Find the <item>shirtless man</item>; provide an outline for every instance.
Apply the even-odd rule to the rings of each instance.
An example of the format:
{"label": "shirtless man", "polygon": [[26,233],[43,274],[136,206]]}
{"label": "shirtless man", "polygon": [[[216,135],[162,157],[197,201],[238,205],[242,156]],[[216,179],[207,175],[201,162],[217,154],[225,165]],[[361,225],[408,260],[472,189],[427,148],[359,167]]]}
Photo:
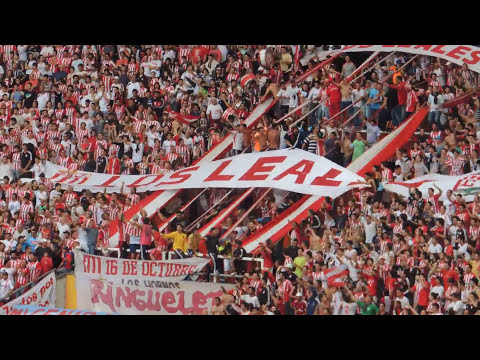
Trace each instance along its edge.
{"label": "shirtless man", "polygon": [[274,96],[272,97],[276,97],[278,92],[279,92],[280,88],[283,84],[282,85],[279,83],[271,83],[266,90],[265,94],[264,94],[260,100],[261,103],[264,102],[267,97],[270,93]]}
{"label": "shirtless man", "polygon": [[267,134],[267,140],[269,148],[269,150],[278,150],[280,146],[280,133],[279,126],[278,124],[274,124],[268,129]]}
{"label": "shirtless man", "polygon": [[449,145],[450,148],[455,148],[457,143],[456,140],[455,134],[448,128],[446,128],[445,131],[446,136],[445,137],[445,144]]}
{"label": "shirtless man", "polygon": [[252,140],[253,151],[256,152],[265,151],[267,147],[267,136],[266,136],[264,127],[261,125],[259,125],[257,131],[253,137]]}
{"label": "shirtless man", "polygon": [[344,161],[345,161],[344,165],[347,166],[349,163],[351,159],[353,153],[353,149],[351,148],[350,147],[351,142],[352,143],[350,139],[350,133],[346,132],[345,131],[342,145],[342,149],[344,156]]}
{"label": "shirtless man", "polygon": [[225,307],[220,298],[218,297],[215,298],[215,303],[212,307],[211,310],[211,314],[214,315],[226,315],[225,308]]}
{"label": "shirtless man", "polygon": [[[252,143],[252,130],[247,128],[248,127],[244,124],[242,124],[243,131],[242,129],[243,137],[243,149],[245,149],[251,145]],[[253,151],[250,151],[253,149],[249,148],[244,152],[248,153]]]}

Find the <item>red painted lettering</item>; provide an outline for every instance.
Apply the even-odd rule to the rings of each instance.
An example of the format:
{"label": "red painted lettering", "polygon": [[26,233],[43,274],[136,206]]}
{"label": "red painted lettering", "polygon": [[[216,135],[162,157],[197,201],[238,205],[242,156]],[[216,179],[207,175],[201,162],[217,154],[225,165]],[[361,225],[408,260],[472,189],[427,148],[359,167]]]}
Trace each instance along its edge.
{"label": "red painted lettering", "polygon": [[131,261],[131,275],[138,275],[137,270],[137,261]]}
{"label": "red painted lettering", "polygon": [[[127,187],[131,187],[144,186],[150,185],[155,182],[159,180],[164,176],[162,175],[146,175],[148,176],[143,176],[131,184],[127,185]],[[149,182],[141,184],[146,179],[150,179],[153,178],[153,180]]]}
{"label": "red painted lettering", "polygon": [[425,51],[429,51],[432,46],[433,45],[417,45],[413,48],[415,49],[419,49],[421,48],[425,50]]}
{"label": "red painted lettering", "polygon": [[191,267],[188,265],[184,265],[183,264],[182,269],[179,275],[185,275],[189,274],[188,269]]}
{"label": "red painted lettering", "polygon": [[138,310],[143,311],[146,307],[146,302],[142,299],[141,298],[137,299],[137,295],[141,297],[144,296],[145,292],[140,290],[136,290],[131,293],[131,294],[134,304],[137,309]]}
{"label": "red painted lettering", "polygon": [[470,54],[471,58],[472,59],[464,58],[463,61],[464,63],[472,65],[477,64],[480,60],[480,51],[474,51]]}
{"label": "red painted lettering", "polygon": [[220,173],[232,162],[232,160],[228,160],[224,162],[215,170],[215,171],[204,180],[204,182],[213,181],[227,181],[231,180],[234,176],[235,175],[224,175]]}
{"label": "red painted lettering", "polygon": [[445,51],[441,50],[445,45],[438,45],[430,51],[440,54],[445,54]]}
{"label": "red painted lettering", "polygon": [[179,179],[179,180],[171,182],[160,182],[159,185],[166,185],[183,183],[184,182],[190,178],[192,174],[187,173],[192,172],[197,170],[200,167],[196,166],[194,167],[189,168],[181,170],[180,170],[170,175],[170,179]]}
{"label": "red painted lettering", "polygon": [[123,270],[122,275],[128,275],[129,273],[129,271],[130,265],[128,261],[124,261],[123,264]]}
{"label": "red painted lettering", "polygon": [[165,291],[167,292],[163,293],[161,302],[162,304],[163,309],[169,313],[174,314],[177,312],[177,308],[175,307],[170,307],[170,305],[174,304],[176,301],[175,297],[172,291]]}
{"label": "red painted lettering", "polygon": [[126,308],[131,308],[132,304],[132,299],[131,292],[129,287],[124,287],[125,291],[120,287],[116,287],[115,305],[120,308],[122,305],[120,300],[123,299],[124,304]]}
{"label": "red painted lettering", "polygon": [[271,172],[276,166],[264,166],[265,164],[272,163],[281,163],[288,157],[284,156],[277,156],[275,157],[266,157],[258,159],[254,164],[243,176],[239,178],[239,181],[254,181],[265,180],[269,176],[268,174],[260,175],[256,175],[256,173],[267,172]]}
{"label": "red painted lettering", "polygon": [[313,161],[307,160],[301,160],[300,162],[285,171],[281,174],[275,178],[273,180],[277,181],[282,179],[286,176],[291,175],[293,175],[297,177],[295,181],[296,184],[303,184],[307,175],[309,174],[313,167],[314,163]]}
{"label": "red painted lettering", "polygon": [[471,51],[471,48],[464,46],[458,46],[452,50],[445,55],[456,59],[460,59],[460,57],[456,55],[466,55],[467,53],[463,51],[467,51],[467,52]]}
{"label": "red painted lettering", "polygon": [[339,186],[341,183],[341,181],[336,181],[330,180],[335,178],[342,173],[341,171],[333,168],[332,167],[325,175],[315,178],[311,184],[311,185],[324,186]]}
{"label": "red painted lettering", "polygon": [[106,293],[103,292],[104,285],[103,281],[98,280],[94,279],[91,279],[91,300],[93,304],[100,303],[100,301],[105,304],[110,308],[112,312],[116,312],[113,301],[112,292],[112,284],[110,281],[108,284]]}
{"label": "red painted lettering", "polygon": [[155,265],[151,262],[148,262],[149,266],[149,274],[147,275],[154,277],[152,276],[156,276],[156,274],[153,269],[153,265]]}
{"label": "red painted lettering", "polygon": [[396,47],[405,48],[409,48],[413,46],[411,45],[397,45]]}
{"label": "red painted lettering", "polygon": [[172,269],[173,271],[172,265],[171,263],[167,263],[166,265],[165,263],[166,271],[165,269],[165,274],[164,276],[166,277],[171,276]]}
{"label": "red painted lettering", "polygon": [[148,276],[149,274],[149,266],[148,262],[143,262],[142,265],[142,275],[144,276]]}
{"label": "red painted lettering", "polygon": [[159,262],[158,265],[160,269],[159,274],[158,272],[157,276],[161,277],[165,276],[163,274],[165,264],[163,262]]}

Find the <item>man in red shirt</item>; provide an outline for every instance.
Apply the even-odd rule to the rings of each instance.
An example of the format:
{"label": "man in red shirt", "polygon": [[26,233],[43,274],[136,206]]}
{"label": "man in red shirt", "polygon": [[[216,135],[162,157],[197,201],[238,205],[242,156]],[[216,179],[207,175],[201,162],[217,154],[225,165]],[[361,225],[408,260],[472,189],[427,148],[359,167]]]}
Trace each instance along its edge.
{"label": "man in red shirt", "polygon": [[414,294],[415,302],[417,306],[416,310],[419,314],[427,308],[429,301],[430,285],[423,275],[417,275],[417,281],[411,290]]}
{"label": "man in red shirt", "polygon": [[405,119],[406,113],[407,93],[406,84],[403,80],[402,76],[398,76],[396,80],[400,82],[397,85],[389,84],[389,87],[396,90],[397,92],[398,104],[392,109],[391,113],[394,127],[400,125]]}
{"label": "man in red shirt", "polygon": [[329,109],[329,113],[330,117],[333,117],[340,112],[341,102],[342,97],[339,85],[335,82],[332,82],[330,86],[328,86],[326,93],[329,98],[329,102],[330,104]]}
{"label": "man in red shirt", "polygon": [[304,315],[306,314],[307,302],[304,300],[303,299],[302,295],[300,292],[296,294],[296,298],[293,303],[294,313],[296,315]]}
{"label": "man in red shirt", "polygon": [[53,269],[53,263],[48,252],[45,252],[40,262],[42,270],[42,274],[43,274],[47,273]]}

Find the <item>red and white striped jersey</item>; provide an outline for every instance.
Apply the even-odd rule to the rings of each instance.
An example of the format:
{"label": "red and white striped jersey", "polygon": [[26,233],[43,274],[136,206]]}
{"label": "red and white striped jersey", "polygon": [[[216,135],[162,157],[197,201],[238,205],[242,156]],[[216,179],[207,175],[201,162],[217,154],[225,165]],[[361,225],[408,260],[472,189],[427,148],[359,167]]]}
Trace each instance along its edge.
{"label": "red and white striped jersey", "polygon": [[33,281],[35,278],[36,277],[42,273],[41,265],[39,261],[35,261],[37,262],[29,262],[27,265],[27,267],[30,271],[30,281]]}
{"label": "red and white striped jersey", "polygon": [[67,156],[63,157],[60,156],[58,159],[58,162],[60,166],[67,168],[69,164],[72,160],[71,158]]}
{"label": "red and white striped jersey", "polygon": [[73,204],[73,202],[75,199],[78,200],[78,195],[74,192],[66,192],[65,194],[64,192],[63,198],[65,202],[65,204],[69,207],[71,207]]}
{"label": "red and white striped jersey", "polygon": [[261,280],[255,280],[251,279],[248,286],[254,288],[256,293],[258,293],[259,289],[261,286]]}
{"label": "red and white striped jersey", "polygon": [[133,74],[137,73],[139,69],[139,65],[135,62],[131,63],[128,63],[127,68],[128,73],[132,73]]}
{"label": "red and white striped jersey", "polygon": [[19,288],[27,284],[30,280],[30,271],[27,266],[24,270],[23,268],[22,270],[17,272],[15,287],[15,288]]}
{"label": "red and white striped jersey", "polygon": [[113,220],[117,219],[118,215],[118,214],[120,211],[121,210],[117,207],[113,207],[115,208],[109,208],[109,216],[111,220]]}
{"label": "red and white striped jersey", "polygon": [[381,181],[384,182],[392,181],[393,179],[393,174],[391,170],[387,168],[386,169],[382,171],[382,177]]}
{"label": "red and white striped jersey", "polygon": [[24,202],[22,202],[20,209],[20,216],[23,221],[27,221],[28,217],[27,218],[28,213],[34,212],[34,207],[32,202],[30,201],[26,203]]}
{"label": "red and white striped jersey", "polygon": [[134,164],[132,159],[128,159],[123,161],[125,166],[125,170],[123,172],[122,170],[122,175],[130,175],[131,171],[131,169],[134,165]]}
{"label": "red and white striped jersey", "polygon": [[187,63],[190,59],[191,51],[189,48],[180,48],[178,51],[178,58],[179,64],[182,64],[182,57],[186,56]]}
{"label": "red and white striped jersey", "polygon": [[109,157],[112,157],[113,153],[117,154],[118,155],[120,148],[120,146],[115,144],[111,144],[109,147],[108,152]]}
{"label": "red and white striped jersey", "polygon": [[450,171],[449,175],[452,176],[458,176],[463,175],[463,167],[464,161],[462,158],[458,157],[457,158],[453,157],[454,158],[450,158],[444,163],[450,166]]}
{"label": "red and white striped jersey", "polygon": [[176,159],[181,157],[180,155],[176,153],[171,152],[169,153],[168,153],[166,157],[167,157],[167,161],[169,161],[171,163],[176,160]]}
{"label": "red and white striped jersey", "polygon": [[17,153],[13,153],[12,158],[12,162],[13,168],[15,171],[19,171],[21,167],[21,155],[18,151]]}
{"label": "red and white striped jersey", "polygon": [[141,235],[141,231],[142,231],[141,227],[136,227],[129,222],[125,224],[125,233],[132,236],[140,237]]}
{"label": "red and white striped jersey", "polygon": [[[184,164],[188,164],[190,155],[189,151],[189,147],[186,145],[181,145],[183,146],[177,145],[175,148],[177,154],[181,156]],[[168,159],[168,156],[167,157]]]}
{"label": "red and white striped jersey", "polygon": [[140,199],[140,196],[137,194],[133,194],[131,193],[127,195],[126,198],[131,200],[131,204],[134,205],[138,203]]}
{"label": "red and white striped jersey", "polygon": [[161,165],[155,163],[151,165],[151,172],[149,173],[157,175],[163,174],[163,170]]}
{"label": "red and white striped jersey", "polygon": [[238,81],[239,77],[239,74],[235,72],[235,73],[232,74],[232,73],[227,74],[226,79],[227,82],[230,82],[234,80],[234,81]]}

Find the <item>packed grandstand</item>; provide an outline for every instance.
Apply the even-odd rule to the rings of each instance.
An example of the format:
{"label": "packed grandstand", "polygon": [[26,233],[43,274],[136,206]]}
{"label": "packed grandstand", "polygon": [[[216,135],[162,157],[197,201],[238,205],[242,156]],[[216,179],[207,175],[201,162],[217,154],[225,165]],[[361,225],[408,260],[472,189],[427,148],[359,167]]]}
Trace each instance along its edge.
{"label": "packed grandstand", "polygon": [[479,309],[480,223],[480,105],[477,95],[480,49],[471,45],[0,45],[0,227],[0,314],[73,313],[56,308],[54,285],[62,276],[75,274],[78,312],[132,314],[274,315],[476,315]]}

